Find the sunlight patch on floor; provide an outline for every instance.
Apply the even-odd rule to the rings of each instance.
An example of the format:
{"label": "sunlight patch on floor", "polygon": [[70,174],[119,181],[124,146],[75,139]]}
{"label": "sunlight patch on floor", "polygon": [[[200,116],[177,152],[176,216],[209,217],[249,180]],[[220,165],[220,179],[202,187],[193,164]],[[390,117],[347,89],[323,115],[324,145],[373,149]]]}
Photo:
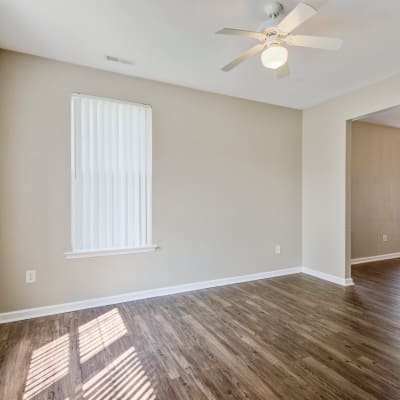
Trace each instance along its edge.
{"label": "sunlight patch on floor", "polygon": [[81,363],[85,362],[114,342],[119,339],[127,333],[126,327],[116,307],[108,312],[79,327],[79,350]]}
{"label": "sunlight patch on floor", "polygon": [[69,358],[69,335],[67,334],[33,351],[29,368],[28,375],[23,396],[23,400],[29,400],[68,374]]}
{"label": "sunlight patch on floor", "polygon": [[110,363],[103,369],[83,384],[83,391],[85,400],[112,400],[116,398],[120,400],[155,400],[156,396],[151,383],[148,378],[140,360],[134,348],[131,347]]}
{"label": "sunlight patch on floor", "polygon": [[[135,349],[132,345],[121,355],[110,362],[82,385],[80,394],[86,400],[113,400],[117,398],[121,400],[156,400],[155,392]],[[67,376],[69,371],[71,341],[68,333],[33,351],[24,392],[23,400],[33,400],[38,394],[43,395],[51,386]],[[125,325],[117,308],[115,308],[82,325],[78,329],[78,333],[80,364],[84,363],[128,333]]]}

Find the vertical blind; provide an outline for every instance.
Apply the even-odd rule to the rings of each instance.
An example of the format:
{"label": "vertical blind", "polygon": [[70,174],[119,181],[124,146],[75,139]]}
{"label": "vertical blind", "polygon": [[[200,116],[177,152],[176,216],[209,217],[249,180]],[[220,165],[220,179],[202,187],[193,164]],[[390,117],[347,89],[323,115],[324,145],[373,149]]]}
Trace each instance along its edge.
{"label": "vertical blind", "polygon": [[152,114],[150,106],[129,103],[109,99],[73,94],[71,99],[72,119],[72,250],[77,252],[81,251],[112,250],[149,247],[152,243],[151,230],[151,157]]}

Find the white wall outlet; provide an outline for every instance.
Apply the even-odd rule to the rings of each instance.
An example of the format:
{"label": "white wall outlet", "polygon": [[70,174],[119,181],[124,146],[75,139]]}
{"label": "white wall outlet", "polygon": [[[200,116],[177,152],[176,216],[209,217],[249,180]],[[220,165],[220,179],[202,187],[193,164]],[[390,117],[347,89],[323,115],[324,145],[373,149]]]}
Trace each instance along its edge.
{"label": "white wall outlet", "polygon": [[383,234],[382,237],[382,241],[384,242],[388,242],[389,239],[387,234]]}
{"label": "white wall outlet", "polygon": [[279,245],[275,245],[275,254],[281,254],[281,246]]}
{"label": "white wall outlet", "polygon": [[32,283],[36,282],[36,270],[27,270],[26,273],[26,283]]}

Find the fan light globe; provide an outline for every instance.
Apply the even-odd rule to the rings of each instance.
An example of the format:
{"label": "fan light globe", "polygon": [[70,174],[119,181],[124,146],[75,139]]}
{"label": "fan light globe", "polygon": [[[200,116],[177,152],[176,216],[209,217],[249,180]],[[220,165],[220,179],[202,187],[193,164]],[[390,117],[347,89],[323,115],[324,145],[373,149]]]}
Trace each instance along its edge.
{"label": "fan light globe", "polygon": [[288,56],[288,52],[286,48],[276,44],[273,44],[269,47],[262,53],[261,58],[263,65],[267,68],[273,69],[277,69],[283,66],[287,62]]}

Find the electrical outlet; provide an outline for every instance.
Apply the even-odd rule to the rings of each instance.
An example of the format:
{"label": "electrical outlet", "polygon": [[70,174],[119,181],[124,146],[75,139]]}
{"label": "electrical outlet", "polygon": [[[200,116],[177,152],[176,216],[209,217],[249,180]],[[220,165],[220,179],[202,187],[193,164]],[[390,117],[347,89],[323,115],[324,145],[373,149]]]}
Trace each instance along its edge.
{"label": "electrical outlet", "polygon": [[281,254],[281,246],[279,245],[275,245],[275,254]]}
{"label": "electrical outlet", "polygon": [[26,273],[26,283],[32,283],[36,282],[36,270],[27,270]]}
{"label": "electrical outlet", "polygon": [[389,239],[387,234],[383,234],[382,237],[382,241],[384,242],[388,242]]}

